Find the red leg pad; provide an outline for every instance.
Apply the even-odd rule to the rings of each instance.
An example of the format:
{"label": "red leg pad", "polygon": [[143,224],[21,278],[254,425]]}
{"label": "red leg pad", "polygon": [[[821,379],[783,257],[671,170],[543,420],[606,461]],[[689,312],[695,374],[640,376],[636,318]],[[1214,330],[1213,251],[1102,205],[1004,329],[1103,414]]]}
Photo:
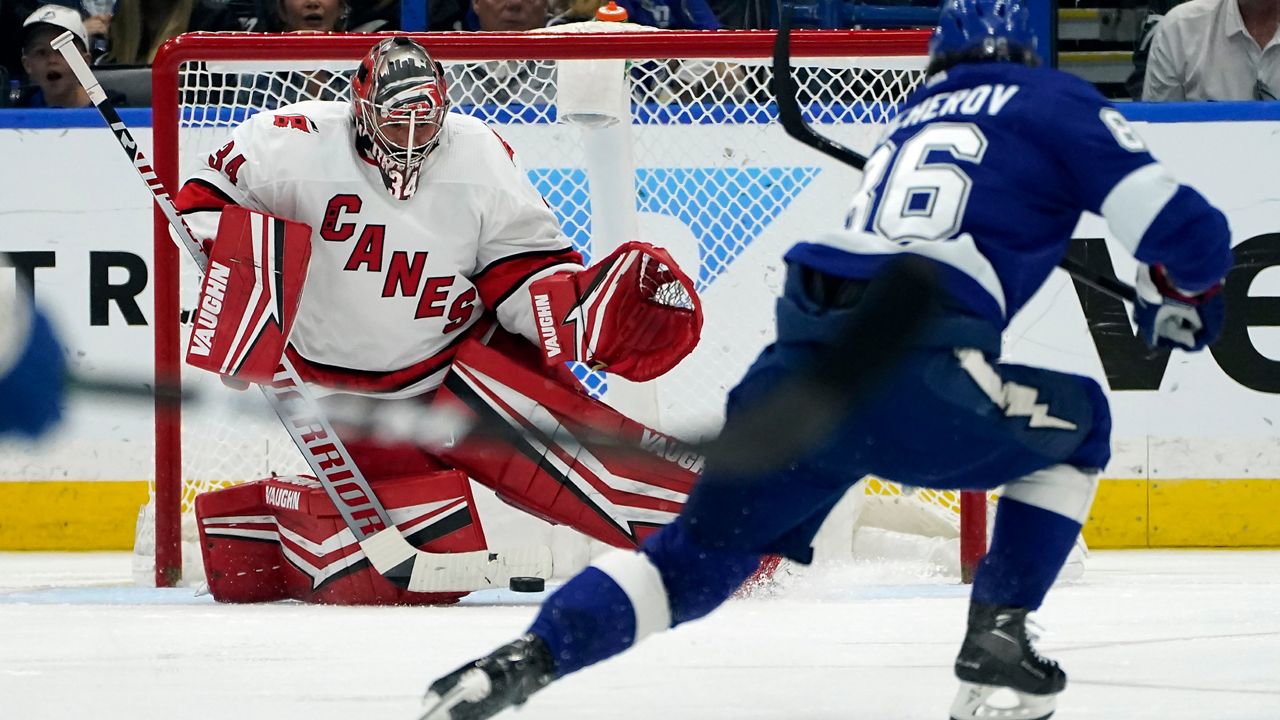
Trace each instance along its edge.
{"label": "red leg pad", "polygon": [[[262,602],[294,598],[305,602],[350,605],[417,604],[451,604],[468,593],[416,593],[402,590],[381,577],[370,565],[318,481],[302,477],[276,477],[202,494],[196,498],[196,513],[206,576],[211,594],[219,602]],[[458,471],[438,471],[377,482],[377,495],[411,544],[423,550],[442,553],[480,550],[486,547],[466,476]]]}
{"label": "red leg pad", "polygon": [[[618,547],[631,548],[679,514],[704,460],[674,439],[647,428],[574,388],[531,370],[498,351],[473,341],[460,346],[451,370],[435,400],[484,416],[486,424],[519,428],[510,443],[469,437],[439,455],[498,493],[503,500],[554,523],[568,525],[593,538]],[[604,447],[588,447],[566,442],[567,427],[590,427],[600,432],[632,440],[652,454],[639,456]]]}

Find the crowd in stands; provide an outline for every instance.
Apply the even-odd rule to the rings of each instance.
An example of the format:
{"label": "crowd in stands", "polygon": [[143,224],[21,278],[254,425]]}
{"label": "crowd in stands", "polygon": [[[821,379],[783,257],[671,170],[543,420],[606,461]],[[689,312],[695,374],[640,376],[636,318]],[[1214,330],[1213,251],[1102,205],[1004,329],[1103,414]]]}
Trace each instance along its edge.
{"label": "crowd in stands", "polygon": [[[147,66],[160,46],[171,37],[189,31],[296,32],[399,30],[400,0],[59,0],[55,2],[28,0],[0,0],[0,107],[75,107],[88,102],[49,41],[70,29],[79,50],[97,66]],[[1134,72],[1126,86],[1134,98],[1151,101],[1275,99],[1280,87],[1280,0],[1148,0],[1148,15],[1137,40]],[[605,0],[430,0],[431,30],[519,31],[592,19]],[[765,28],[774,22],[773,0],[616,0],[631,22],[667,29]],[[819,6],[853,0],[795,0],[798,13],[833,15]],[[927,11],[937,0],[881,0],[896,7]],[[864,8],[870,0],[856,0]]]}
{"label": "crowd in stands", "polygon": [[1208,100],[1276,100],[1280,88],[1280,0],[1158,0],[1153,3],[1135,59],[1143,80],[1140,92],[1133,95],[1147,101]]}

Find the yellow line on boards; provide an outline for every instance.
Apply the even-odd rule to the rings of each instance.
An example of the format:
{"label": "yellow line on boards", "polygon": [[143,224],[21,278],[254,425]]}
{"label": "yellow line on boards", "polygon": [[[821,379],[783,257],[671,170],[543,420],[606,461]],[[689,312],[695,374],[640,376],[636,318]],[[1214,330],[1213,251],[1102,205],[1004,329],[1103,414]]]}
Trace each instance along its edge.
{"label": "yellow line on boards", "polygon": [[1255,479],[1102,480],[1084,534],[1089,547],[1104,548],[1149,547],[1280,547],[1280,479]]}
{"label": "yellow line on boards", "polygon": [[[1280,479],[1197,479],[1177,480],[1103,479],[1083,535],[1091,548],[1194,547],[1280,547]],[[147,481],[58,481],[0,482],[0,550],[131,550],[138,511],[148,498]]]}
{"label": "yellow line on boards", "polygon": [[36,482],[0,482],[0,550],[94,551],[101,550],[128,550],[132,548],[138,510],[148,499],[148,483],[144,481],[40,481]]}

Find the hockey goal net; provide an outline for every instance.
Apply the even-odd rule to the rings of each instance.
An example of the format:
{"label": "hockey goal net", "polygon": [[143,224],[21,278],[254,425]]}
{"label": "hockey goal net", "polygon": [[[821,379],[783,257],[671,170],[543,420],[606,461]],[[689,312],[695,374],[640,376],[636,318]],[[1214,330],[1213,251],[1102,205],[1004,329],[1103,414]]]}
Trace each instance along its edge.
{"label": "hockey goal net", "polygon": [[[565,34],[436,34],[417,37],[445,67],[454,111],[483,118],[505,138],[577,247],[592,258],[635,236],[667,248],[696,281],[707,311],[700,348],[667,376],[640,388],[599,373],[579,373],[589,390],[638,419],[678,436],[704,432],[721,422],[724,396],[772,336],[773,306],[783,275],[781,257],[790,244],[814,231],[840,226],[857,173],[789,139],[778,124],[770,86],[771,32],[578,32]],[[158,174],[169,188],[222,143],[232,127],[257,111],[308,99],[347,100],[349,74],[380,35],[195,35],[183,36],[164,47],[154,66],[154,152]],[[148,575],[152,556],[157,584],[168,586],[200,569],[193,539],[192,504],[198,492],[271,475],[305,473],[306,465],[269,412],[246,413],[244,395],[228,412],[157,409],[155,487],[140,526],[137,553]],[[801,104],[810,122],[846,145],[867,149],[898,103],[922,80],[926,34],[915,31],[795,32],[792,56]],[[180,322],[180,309],[193,307],[197,289],[195,271],[171,244],[163,219],[157,216],[155,257],[156,381],[195,384],[213,395],[230,393],[209,377],[182,367],[179,350],[188,328]],[[962,518],[957,493],[907,492],[889,482],[873,481],[864,484],[859,497],[874,501],[866,518],[907,516],[922,533],[958,538],[962,525],[985,546],[984,511]]]}

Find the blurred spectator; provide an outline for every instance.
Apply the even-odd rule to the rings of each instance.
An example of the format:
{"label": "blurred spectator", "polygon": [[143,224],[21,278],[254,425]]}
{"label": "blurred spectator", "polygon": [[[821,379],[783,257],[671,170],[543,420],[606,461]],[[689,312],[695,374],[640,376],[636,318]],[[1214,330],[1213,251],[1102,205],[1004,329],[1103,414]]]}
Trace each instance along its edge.
{"label": "blurred spectator", "polygon": [[1125,87],[1132,99],[1141,101],[1151,43],[1160,20],[1174,7],[1188,0],[1151,0],[1147,4],[1147,13],[1138,32],[1132,59],[1134,68],[1125,82]]}
{"label": "blurred spectator", "polygon": [[772,4],[771,0],[709,0],[709,6],[725,29],[771,29],[771,16],[770,9]]}
{"label": "blurred spectator", "polygon": [[605,4],[606,0],[550,0],[549,5],[549,11],[552,15],[548,21],[548,25],[554,25],[567,24],[586,21],[594,19],[597,9]]}
{"label": "blurred spectator", "polygon": [[114,0],[81,0],[81,8],[85,17],[84,23],[89,39],[89,53],[96,58],[104,54],[108,43],[107,37],[115,3]]}
{"label": "blurred spectator", "polygon": [[184,32],[237,30],[242,29],[224,0],[118,0],[115,13],[110,24],[108,51],[102,62],[128,65],[149,64],[153,61],[157,50],[165,41]]}
{"label": "blurred spectator", "polygon": [[[271,108],[307,100],[338,100],[343,98],[349,83],[345,75],[321,68],[313,70],[281,71],[227,77],[228,85],[238,88],[233,100],[234,104]],[[337,32],[345,29],[350,12],[349,0],[263,0],[271,15],[262,24],[263,29],[270,32]]]}
{"label": "blurred spectator", "polygon": [[38,9],[23,22],[22,51],[22,66],[33,87],[24,92],[17,105],[21,107],[77,108],[90,106],[88,95],[72,73],[61,53],[51,47],[51,41],[68,31],[73,32],[75,45],[88,63],[90,57],[87,49],[88,37],[79,13],[75,10],[61,5],[49,4]]}
{"label": "blurred spectator", "polygon": [[309,31],[314,32],[334,32],[344,30],[349,13],[347,0],[276,0],[276,24],[280,31],[287,32]]}
{"label": "blurred spectator", "polygon": [[548,18],[548,0],[472,0],[471,6],[475,16],[475,29],[483,31],[505,31],[512,32],[525,31],[546,26]]}
{"label": "blurred spectator", "polygon": [[627,10],[630,22],[666,29],[685,30],[717,30],[722,28],[720,22],[709,6],[707,0],[617,0],[617,4]]}
{"label": "blurred spectator", "polygon": [[432,0],[430,5],[429,20],[429,29],[433,31],[455,31],[464,29],[468,18],[473,15],[468,0]]}
{"label": "blurred spectator", "polygon": [[[455,63],[447,65],[445,70],[446,84],[451,101],[456,106],[494,106],[500,104],[545,105],[554,99],[555,61],[499,60],[482,63]],[[548,0],[471,0],[471,5],[463,25],[468,30],[518,32],[544,27],[548,20]],[[489,111],[484,107],[480,107],[480,114]]]}
{"label": "blurred spectator", "polygon": [[[39,7],[48,4],[55,4],[75,8],[79,7],[79,0],[0,0],[0,63],[9,70],[10,77],[16,80],[23,76],[21,60],[22,34],[22,21]],[[9,90],[6,85],[0,92]]]}
{"label": "blurred spectator", "polygon": [[1142,99],[1150,101],[1183,100],[1230,100],[1275,99],[1280,91],[1280,0],[1193,0],[1172,9],[1157,25],[1151,44]]}
{"label": "blurred spectator", "polygon": [[[399,0],[367,0],[363,2],[350,3],[350,16],[348,20],[348,30],[354,32],[371,32],[395,30],[399,28],[401,9]],[[451,5],[456,4],[456,0],[445,2],[441,0],[431,0],[430,5],[430,13],[432,17],[432,29],[436,29],[434,21],[437,14]]]}

